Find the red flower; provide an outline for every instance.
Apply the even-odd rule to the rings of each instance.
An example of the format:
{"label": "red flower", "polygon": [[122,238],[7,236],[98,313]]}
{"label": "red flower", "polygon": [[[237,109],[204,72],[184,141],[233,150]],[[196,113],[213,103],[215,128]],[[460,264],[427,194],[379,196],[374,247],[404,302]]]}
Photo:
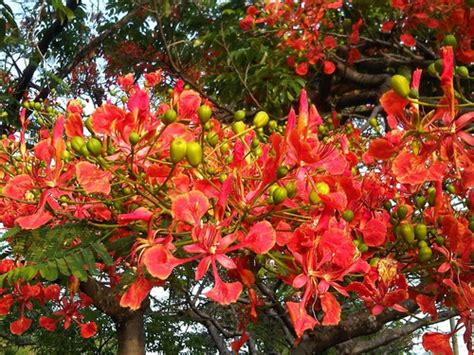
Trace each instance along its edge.
{"label": "red flower", "polygon": [[276,238],[276,234],[271,224],[267,221],[264,221],[254,224],[242,244],[253,251],[257,254],[264,254],[271,250],[275,244]]}
{"label": "red flower", "polygon": [[29,329],[32,323],[32,319],[28,319],[23,316],[21,316],[21,318],[15,321],[10,324],[10,332],[16,335],[20,335],[22,334]]}
{"label": "red flower", "polygon": [[150,73],[147,73],[144,75],[145,79],[145,84],[148,86],[154,86],[160,83],[162,78],[162,70],[158,70]]}
{"label": "red flower", "polygon": [[308,63],[306,62],[305,62],[298,64],[295,68],[296,75],[297,74],[301,76],[305,76],[307,74],[308,70]]}
{"label": "red flower", "polygon": [[426,351],[430,351],[438,355],[451,355],[453,354],[450,343],[450,336],[445,334],[433,332],[428,333],[424,334],[422,340],[422,344]]}
{"label": "red flower", "polygon": [[403,34],[400,36],[400,40],[404,43],[403,44],[409,47],[412,47],[416,45],[416,41],[412,35],[410,34]]}
{"label": "red flower", "polygon": [[[144,277],[139,277],[136,281],[129,286],[126,291],[122,296],[120,300],[120,307],[128,307],[132,310],[136,310],[140,308],[143,301],[148,295],[151,290],[153,286],[152,282],[148,280]],[[82,325],[81,330],[82,332]]]}
{"label": "red flower", "polygon": [[209,291],[204,294],[209,298],[223,305],[227,305],[236,302],[241,293],[243,289],[241,282],[224,283],[220,278],[216,278],[215,286]]}
{"label": "red flower", "polygon": [[208,210],[211,207],[207,198],[203,193],[197,190],[193,190],[189,192],[178,196],[173,199],[172,206],[172,211],[173,217],[176,221],[180,221],[195,225],[200,223],[201,219]]}
{"label": "red flower", "polygon": [[39,325],[43,328],[51,332],[55,331],[56,330],[57,320],[45,316],[41,316],[39,320]]}
{"label": "red flower", "polygon": [[375,247],[385,244],[387,231],[385,223],[379,220],[374,218],[369,221],[364,227],[362,231],[364,236],[364,242],[369,246]]}
{"label": "red flower", "polygon": [[319,322],[315,319],[307,314],[304,304],[300,303],[290,302],[286,302],[286,303],[291,320],[297,336],[298,338],[302,337],[304,332],[309,329],[313,329]]}
{"label": "red flower", "polygon": [[339,324],[340,320],[341,311],[341,307],[339,303],[334,296],[330,293],[326,293],[320,296],[322,309],[324,314],[322,325],[335,325]]}
{"label": "red flower", "polygon": [[329,61],[323,61],[324,71],[324,73],[328,75],[333,74],[336,68],[335,64],[333,62]]}
{"label": "red flower", "polygon": [[95,335],[97,331],[97,326],[95,322],[86,322],[88,323],[84,323],[80,324],[80,333],[81,337],[86,339],[91,337]]}
{"label": "red flower", "polygon": [[88,194],[94,193],[98,193],[109,194],[111,187],[110,185],[111,173],[100,169],[95,165],[88,162],[80,162],[75,165],[77,179],[79,183],[84,189]]}
{"label": "red flower", "polygon": [[178,109],[178,113],[181,118],[191,118],[195,116],[198,108],[201,104],[201,100],[200,95],[196,92],[192,90],[185,90],[179,95]]}

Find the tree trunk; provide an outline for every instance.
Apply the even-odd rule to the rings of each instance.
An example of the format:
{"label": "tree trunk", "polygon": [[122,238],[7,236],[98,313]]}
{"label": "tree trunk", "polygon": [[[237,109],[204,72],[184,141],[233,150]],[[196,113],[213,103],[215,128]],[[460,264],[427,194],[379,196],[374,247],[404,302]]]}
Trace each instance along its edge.
{"label": "tree trunk", "polygon": [[144,320],[143,312],[139,311],[136,311],[124,320],[117,322],[118,350],[118,355],[145,355],[145,343]]}

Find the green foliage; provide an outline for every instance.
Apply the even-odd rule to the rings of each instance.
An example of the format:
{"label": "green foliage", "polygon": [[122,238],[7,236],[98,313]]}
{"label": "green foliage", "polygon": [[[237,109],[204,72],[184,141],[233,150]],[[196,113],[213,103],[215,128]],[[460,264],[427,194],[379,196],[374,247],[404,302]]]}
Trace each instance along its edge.
{"label": "green foliage", "polygon": [[[25,266],[19,267],[0,275],[0,288],[6,280],[10,284],[20,279],[30,282],[38,273],[48,281],[53,281],[62,276],[75,275],[80,281],[86,281],[88,276],[97,274],[95,262],[100,261],[107,265],[112,265],[113,261],[102,241],[108,235],[102,236],[92,229],[83,224],[69,224],[51,229],[46,228],[30,231],[15,227],[11,229],[3,236],[3,240],[9,239],[13,254],[24,256]],[[81,235],[81,242],[76,245],[77,237]]]}

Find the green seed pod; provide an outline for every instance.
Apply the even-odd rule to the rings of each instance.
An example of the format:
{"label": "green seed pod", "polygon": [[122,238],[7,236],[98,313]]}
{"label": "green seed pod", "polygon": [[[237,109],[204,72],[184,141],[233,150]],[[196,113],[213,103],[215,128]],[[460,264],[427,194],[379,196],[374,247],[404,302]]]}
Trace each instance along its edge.
{"label": "green seed pod", "polygon": [[175,164],[179,162],[185,158],[187,149],[187,143],[183,138],[179,137],[173,139],[170,146],[170,155],[171,161]]}
{"label": "green seed pod", "polygon": [[275,204],[279,204],[283,202],[286,199],[287,195],[287,190],[283,187],[278,187],[273,191],[272,195],[273,203]]}
{"label": "green seed pod", "polygon": [[201,123],[204,124],[207,122],[208,122],[212,115],[212,109],[210,106],[206,105],[201,105],[198,109],[197,113]]}
{"label": "green seed pod", "polygon": [[196,167],[202,162],[203,154],[202,148],[200,144],[196,142],[191,142],[187,144],[186,157],[188,162],[191,166]]}
{"label": "green seed pod", "polygon": [[255,115],[253,120],[253,124],[257,129],[260,128],[264,127],[268,124],[269,120],[269,117],[267,113],[263,111],[260,111]]}
{"label": "green seed pod", "polygon": [[410,92],[410,88],[408,80],[403,76],[398,74],[391,77],[391,86],[392,88],[400,97],[407,98]]}

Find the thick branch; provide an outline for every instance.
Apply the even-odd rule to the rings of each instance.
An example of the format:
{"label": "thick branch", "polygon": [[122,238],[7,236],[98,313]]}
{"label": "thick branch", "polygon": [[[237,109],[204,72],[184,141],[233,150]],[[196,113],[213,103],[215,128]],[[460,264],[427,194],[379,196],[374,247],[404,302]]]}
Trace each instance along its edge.
{"label": "thick branch", "polygon": [[[46,53],[50,45],[59,35],[69,22],[67,20],[61,21],[57,20],[48,28],[44,32],[43,38],[39,41],[36,47],[42,56]],[[29,86],[32,78],[39,64],[39,62],[35,59],[31,59],[29,63],[23,72],[19,80],[15,89],[15,99],[20,102]],[[80,0],[68,0],[66,5],[71,11],[75,11],[80,4]]]}
{"label": "thick branch", "polygon": [[380,87],[390,76],[387,74],[369,74],[361,73],[349,67],[341,61],[337,59],[335,59],[336,66],[338,71],[342,78],[344,78],[356,83],[364,87]]}
{"label": "thick branch", "polygon": [[435,321],[428,317],[396,328],[386,329],[376,334],[373,339],[362,339],[364,340],[353,339],[338,345],[335,348],[338,354],[357,354],[367,352],[388,344],[402,337],[406,336],[423,327],[432,324],[444,321],[456,315],[456,313],[452,311],[447,311],[439,314],[439,316]]}
{"label": "thick branch", "polygon": [[[67,65],[60,69],[56,76],[63,79],[74,70],[73,69],[90,55],[102,42],[121,28],[137,15],[141,8],[137,7],[114,24],[103,31],[96,37],[78,51],[73,57]],[[47,86],[41,89],[35,100],[42,100],[48,97],[50,91],[58,85],[57,81],[54,81]]]}
{"label": "thick branch", "polygon": [[[320,326],[301,341],[301,343],[291,349],[291,354],[307,354],[320,353],[332,347],[355,337],[372,334],[378,332],[388,322],[401,319],[407,316],[407,313],[403,313],[390,309],[386,309],[381,314],[376,317],[373,316],[366,310],[357,313],[340,322],[338,326],[324,327]],[[404,305],[410,313],[415,311],[419,308],[414,301],[407,301]]]}
{"label": "thick branch", "polygon": [[95,306],[100,310],[109,316],[117,323],[122,322],[134,316],[138,312],[144,312],[149,306],[149,301],[148,299],[142,303],[140,310],[134,312],[120,306],[119,302],[111,289],[92,278],[88,278],[87,282],[81,282],[80,286],[81,290],[93,300]]}

